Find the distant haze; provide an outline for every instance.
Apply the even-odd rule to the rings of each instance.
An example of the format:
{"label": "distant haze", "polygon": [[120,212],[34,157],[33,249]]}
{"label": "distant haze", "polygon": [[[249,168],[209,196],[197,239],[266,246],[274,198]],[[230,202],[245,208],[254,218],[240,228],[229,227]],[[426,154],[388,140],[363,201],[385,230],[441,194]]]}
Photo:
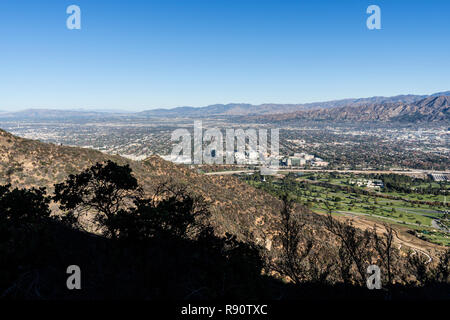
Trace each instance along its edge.
{"label": "distant haze", "polygon": [[7,121],[36,120],[42,119],[53,120],[59,119],[64,120],[89,119],[97,120],[126,117],[137,118],[184,118],[227,117],[237,117],[244,121],[260,121],[267,122],[287,121],[299,119],[335,121],[333,120],[356,121],[402,121],[413,122],[450,121],[450,90],[429,95],[402,95],[387,97],[355,98],[302,104],[267,104],[255,105],[242,103],[218,104],[201,107],[180,107],[169,109],[160,108],[138,112],[100,111],[82,109],[72,110],[29,109],[16,112],[6,112],[0,113],[0,120]]}
{"label": "distant haze", "polygon": [[265,103],[256,105],[248,103],[239,103],[213,104],[205,106],[177,106],[164,108],[160,107],[143,107],[139,108],[133,107],[112,108],[78,107],[69,108],[51,107],[32,107],[14,110],[5,106],[0,108],[0,113],[22,112],[32,110],[62,110],[76,112],[123,113],[147,112],[150,114],[160,114],[178,112],[183,113],[187,111],[197,112],[202,112],[213,109],[236,109],[243,108],[248,110],[246,111],[241,110],[234,112],[237,114],[250,114],[252,109],[258,113],[283,113],[300,109],[332,108],[333,107],[367,103],[382,102],[388,101],[391,102],[413,102],[431,96],[450,96],[450,91],[442,91],[442,92],[427,94],[408,94],[398,95],[390,97],[386,96],[377,96],[362,98],[348,98],[335,100],[299,103]]}

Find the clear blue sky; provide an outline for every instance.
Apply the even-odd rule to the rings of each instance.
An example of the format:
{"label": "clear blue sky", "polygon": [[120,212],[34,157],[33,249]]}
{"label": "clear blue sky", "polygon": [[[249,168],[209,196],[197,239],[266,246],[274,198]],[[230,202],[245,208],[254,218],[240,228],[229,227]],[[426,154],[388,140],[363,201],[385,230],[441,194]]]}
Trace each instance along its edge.
{"label": "clear blue sky", "polygon": [[[1,0],[0,8],[0,110],[15,110],[33,107],[60,108],[81,108],[138,110],[189,105],[200,106],[217,103],[241,102],[254,103],[299,103],[343,98],[414,93],[425,94],[450,89],[450,1],[446,0],[328,0],[293,1],[273,0],[160,0],[156,1],[30,0]],[[366,8],[371,4],[380,5],[382,15],[382,30],[369,31],[366,27]],[[82,15],[82,30],[66,29],[66,7],[72,4],[80,5]]]}

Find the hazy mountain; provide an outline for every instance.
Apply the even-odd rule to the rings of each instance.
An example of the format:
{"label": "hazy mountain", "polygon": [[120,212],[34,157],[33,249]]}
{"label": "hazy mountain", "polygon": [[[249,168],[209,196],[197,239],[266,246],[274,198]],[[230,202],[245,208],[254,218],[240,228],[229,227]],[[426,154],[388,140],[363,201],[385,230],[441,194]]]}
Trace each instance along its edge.
{"label": "hazy mountain", "polygon": [[289,111],[294,111],[303,109],[302,105],[296,104],[272,104],[254,105],[242,103],[232,103],[230,104],[219,104],[202,107],[179,107],[171,109],[159,109],[143,111],[138,115],[147,116],[169,116],[192,117],[200,117],[211,116],[226,115],[230,116],[237,115],[266,114],[271,113],[279,113]]}
{"label": "hazy mountain", "polygon": [[302,111],[292,113],[268,115],[267,116],[249,117],[248,119],[268,122],[277,121],[314,120],[339,121],[386,121],[419,122],[450,121],[450,96],[437,96],[433,95],[421,100],[412,103],[398,102],[368,103],[357,105],[349,105],[337,108]]}
{"label": "hazy mountain", "polygon": [[137,112],[133,112],[106,110],[88,110],[84,109],[74,110],[31,109],[15,112],[0,112],[0,120],[56,120],[79,119],[99,119],[115,117],[135,117],[139,118],[166,117],[194,117],[199,118],[204,117],[227,116],[248,116],[271,115],[293,113],[314,110],[325,109],[361,107],[392,104],[409,105],[429,97],[450,96],[450,91],[428,95],[401,95],[390,97],[383,97],[379,96],[366,98],[356,98],[299,104],[281,104],[269,103],[257,105],[242,103],[216,104],[203,107],[196,107],[186,106],[167,109],[162,108]]}
{"label": "hazy mountain", "polygon": [[382,103],[394,103],[398,102],[405,103],[411,103],[429,97],[426,95],[397,95],[399,96],[388,97],[378,96],[366,98],[350,99],[337,100],[325,102],[312,103],[304,105],[310,109],[319,109],[325,108],[325,109],[341,107],[346,106],[358,106],[367,104]]}
{"label": "hazy mountain", "polygon": [[[423,99],[429,97],[428,95],[397,95],[399,96],[387,97],[378,96],[366,98],[356,98],[336,100],[301,104],[277,104],[271,103],[256,105],[242,103],[220,104],[212,105],[204,107],[179,107],[171,109],[159,109],[143,111],[140,115],[152,117],[157,116],[203,117],[212,116],[238,116],[242,115],[247,116],[254,115],[279,114],[318,109],[328,109],[346,106],[359,106],[378,103],[412,103]],[[450,91],[431,95],[432,96],[450,95]]]}
{"label": "hazy mountain", "polygon": [[0,113],[0,119],[3,120],[57,120],[55,119],[61,120],[89,118],[92,119],[104,117],[114,113],[96,111],[80,110],[70,110],[48,109],[28,109],[16,112],[8,112]]}
{"label": "hazy mountain", "polygon": [[144,111],[138,114],[145,116],[169,116],[192,117],[223,116],[239,116],[243,115],[247,116],[252,115],[277,114],[315,109],[324,108],[334,108],[344,106],[357,106],[370,103],[377,103],[400,102],[408,103],[418,101],[428,96],[421,95],[402,95],[393,97],[377,97],[354,99],[347,99],[301,104],[276,104],[272,103],[256,105],[241,103],[223,104],[219,104],[202,107],[179,107],[171,109],[157,109]]}
{"label": "hazy mountain", "polygon": [[446,92],[441,92],[430,95],[431,96],[450,96],[450,91],[444,91]]}

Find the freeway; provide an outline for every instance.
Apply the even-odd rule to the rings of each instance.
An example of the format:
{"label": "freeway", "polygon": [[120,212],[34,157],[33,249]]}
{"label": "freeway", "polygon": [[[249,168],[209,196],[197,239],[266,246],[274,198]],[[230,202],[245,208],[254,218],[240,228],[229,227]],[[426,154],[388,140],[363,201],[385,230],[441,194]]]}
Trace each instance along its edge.
{"label": "freeway", "polygon": [[[442,171],[409,170],[408,171],[392,170],[343,170],[321,169],[278,169],[279,172],[331,172],[342,173],[365,174],[392,174],[415,175],[440,174],[450,174],[450,172]],[[207,175],[227,175],[247,173],[253,173],[259,171],[259,169],[244,169],[242,170],[233,170],[213,172],[204,173]]]}

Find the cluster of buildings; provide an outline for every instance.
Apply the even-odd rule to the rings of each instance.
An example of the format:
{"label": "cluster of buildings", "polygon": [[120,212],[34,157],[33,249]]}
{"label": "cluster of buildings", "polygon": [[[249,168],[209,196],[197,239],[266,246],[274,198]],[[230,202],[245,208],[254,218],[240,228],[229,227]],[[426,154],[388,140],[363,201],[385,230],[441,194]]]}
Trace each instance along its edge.
{"label": "cluster of buildings", "polygon": [[[257,151],[246,151],[244,152],[232,152],[230,153],[226,152],[222,156],[222,163],[244,165],[266,165],[270,163],[279,163],[280,166],[295,167],[326,167],[329,163],[320,158],[310,154],[302,153],[296,153],[292,156],[272,156],[266,152],[261,154]],[[161,156],[163,159],[177,163],[190,164],[194,163],[192,160],[191,155],[184,156],[181,154],[176,155],[171,155]],[[215,150],[211,150],[210,159],[217,158],[218,155]],[[203,157],[202,163],[208,163]],[[230,163],[230,159],[233,161]]]}
{"label": "cluster of buildings", "polygon": [[280,160],[280,165],[284,166],[295,167],[313,166],[316,167],[324,167],[328,166],[329,163],[320,158],[314,156],[314,155],[303,153],[294,153],[294,155],[292,156],[286,157]]}
{"label": "cluster of buildings", "polygon": [[434,181],[439,182],[443,182],[450,181],[450,175],[448,174],[431,174],[431,177]]}
{"label": "cluster of buildings", "polygon": [[352,185],[355,185],[361,187],[366,187],[376,189],[382,189],[384,186],[384,184],[382,180],[373,179],[358,179],[356,180],[351,180],[348,182]]}
{"label": "cluster of buildings", "polygon": [[[236,163],[241,164],[251,164],[255,165],[260,163],[260,155],[258,151],[245,151],[244,153],[240,153],[238,152],[230,154],[231,157],[235,156],[235,159]],[[265,154],[264,156],[266,157],[269,155]]]}

